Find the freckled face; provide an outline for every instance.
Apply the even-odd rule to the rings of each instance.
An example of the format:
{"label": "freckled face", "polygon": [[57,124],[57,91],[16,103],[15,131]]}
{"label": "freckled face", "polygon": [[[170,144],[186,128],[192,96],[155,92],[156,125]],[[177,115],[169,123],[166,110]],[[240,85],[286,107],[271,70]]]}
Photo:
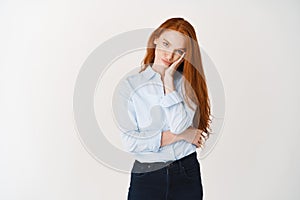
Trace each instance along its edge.
{"label": "freckled face", "polygon": [[154,44],[156,44],[155,53],[154,64],[163,66],[167,68],[168,67],[175,61],[180,58],[180,57],[186,50],[186,40],[183,34],[180,33],[176,31],[171,30],[167,30],[162,33],[159,37],[154,40]]}

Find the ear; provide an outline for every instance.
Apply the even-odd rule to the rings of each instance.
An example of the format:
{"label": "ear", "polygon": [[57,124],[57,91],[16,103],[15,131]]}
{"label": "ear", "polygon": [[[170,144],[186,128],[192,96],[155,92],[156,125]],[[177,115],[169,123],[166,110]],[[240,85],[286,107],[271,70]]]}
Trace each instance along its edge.
{"label": "ear", "polygon": [[155,38],[153,42],[156,46],[157,44],[157,38]]}

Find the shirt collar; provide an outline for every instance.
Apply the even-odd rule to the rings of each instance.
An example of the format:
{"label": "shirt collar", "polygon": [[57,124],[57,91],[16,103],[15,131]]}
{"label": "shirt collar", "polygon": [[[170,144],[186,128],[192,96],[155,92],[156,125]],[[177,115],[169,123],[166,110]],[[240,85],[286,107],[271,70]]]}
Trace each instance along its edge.
{"label": "shirt collar", "polygon": [[155,71],[154,71],[151,65],[148,65],[144,71],[142,72],[144,77],[148,80],[150,80],[154,75],[159,74]]}

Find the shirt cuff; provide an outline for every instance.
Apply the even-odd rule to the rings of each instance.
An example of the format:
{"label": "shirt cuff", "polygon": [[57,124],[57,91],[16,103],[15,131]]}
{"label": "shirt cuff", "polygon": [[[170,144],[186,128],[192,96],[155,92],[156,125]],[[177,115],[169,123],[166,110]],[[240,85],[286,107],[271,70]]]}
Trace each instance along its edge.
{"label": "shirt cuff", "polygon": [[162,99],[160,103],[161,106],[164,107],[169,107],[174,105],[183,101],[180,95],[179,94],[176,90],[173,91],[165,95]]}
{"label": "shirt cuff", "polygon": [[153,152],[158,152],[159,150],[160,152],[161,144],[162,133],[158,134],[153,138],[152,144],[152,148],[151,146]]}

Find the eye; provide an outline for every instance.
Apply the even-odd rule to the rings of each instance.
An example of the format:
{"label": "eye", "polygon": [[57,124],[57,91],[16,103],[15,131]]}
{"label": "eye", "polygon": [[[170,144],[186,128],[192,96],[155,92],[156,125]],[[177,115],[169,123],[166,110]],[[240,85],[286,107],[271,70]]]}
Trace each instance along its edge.
{"label": "eye", "polygon": [[163,42],[163,46],[168,47],[169,44],[167,42]]}
{"label": "eye", "polygon": [[184,51],[182,50],[176,50],[176,51],[179,55],[183,55],[184,53]]}

